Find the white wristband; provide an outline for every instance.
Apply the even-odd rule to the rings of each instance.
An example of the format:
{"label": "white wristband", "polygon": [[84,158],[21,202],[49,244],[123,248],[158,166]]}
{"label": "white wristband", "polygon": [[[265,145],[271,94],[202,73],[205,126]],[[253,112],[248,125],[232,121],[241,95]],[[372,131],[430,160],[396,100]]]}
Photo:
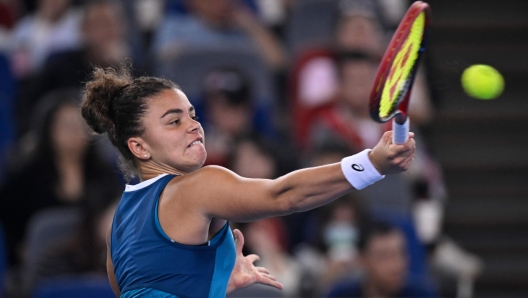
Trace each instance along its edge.
{"label": "white wristband", "polygon": [[351,156],[343,158],[341,162],[341,168],[344,175],[348,181],[355,189],[360,190],[384,178],[386,176],[380,174],[374,166],[370,160],[369,156],[368,156],[371,149],[366,149],[361,152]]}

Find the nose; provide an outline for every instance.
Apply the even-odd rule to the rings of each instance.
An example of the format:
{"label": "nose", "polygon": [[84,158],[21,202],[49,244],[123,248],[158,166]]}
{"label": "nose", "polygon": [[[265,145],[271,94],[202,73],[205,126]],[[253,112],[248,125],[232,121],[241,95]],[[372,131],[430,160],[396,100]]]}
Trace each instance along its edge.
{"label": "nose", "polygon": [[195,133],[199,131],[201,127],[201,126],[200,122],[189,117],[189,123],[190,123],[187,130],[188,133]]}

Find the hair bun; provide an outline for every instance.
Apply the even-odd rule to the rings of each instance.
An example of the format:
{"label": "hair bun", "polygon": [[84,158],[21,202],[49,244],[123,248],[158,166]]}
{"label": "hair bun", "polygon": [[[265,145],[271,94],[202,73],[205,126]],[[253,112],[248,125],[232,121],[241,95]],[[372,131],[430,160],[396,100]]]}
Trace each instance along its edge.
{"label": "hair bun", "polygon": [[127,67],[123,66],[116,70],[112,68],[103,69],[101,68],[96,68],[93,73],[93,79],[87,82],[83,94],[83,100],[81,110],[82,116],[93,131],[100,134],[107,132],[110,137],[114,137],[116,131],[115,127],[112,104],[114,98],[118,97],[125,87],[132,82],[130,72]]}

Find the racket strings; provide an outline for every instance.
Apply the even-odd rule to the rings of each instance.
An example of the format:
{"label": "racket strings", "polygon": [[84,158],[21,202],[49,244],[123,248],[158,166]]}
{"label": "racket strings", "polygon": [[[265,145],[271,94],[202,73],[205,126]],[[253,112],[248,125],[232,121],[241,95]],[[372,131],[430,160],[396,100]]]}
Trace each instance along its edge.
{"label": "racket strings", "polygon": [[397,108],[411,85],[412,77],[418,58],[424,33],[425,21],[425,13],[421,12],[414,20],[404,41],[398,49],[394,59],[390,67],[386,82],[382,91],[379,109],[379,118],[389,118],[396,112]]}

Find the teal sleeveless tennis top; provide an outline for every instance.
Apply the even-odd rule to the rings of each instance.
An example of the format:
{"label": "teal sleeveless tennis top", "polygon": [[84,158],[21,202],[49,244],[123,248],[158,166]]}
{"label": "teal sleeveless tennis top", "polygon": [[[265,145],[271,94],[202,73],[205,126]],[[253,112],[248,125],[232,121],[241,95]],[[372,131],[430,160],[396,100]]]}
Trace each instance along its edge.
{"label": "teal sleeveless tennis top", "polygon": [[115,275],[122,297],[175,297],[180,298],[203,297],[225,297],[227,284],[236,259],[235,243],[228,222],[207,244],[194,246],[179,244],[170,239],[164,232],[159,224],[158,211],[158,203],[160,195],[165,187],[175,176],[164,174],[132,186],[128,185],[116,210],[112,226],[110,246]]}

